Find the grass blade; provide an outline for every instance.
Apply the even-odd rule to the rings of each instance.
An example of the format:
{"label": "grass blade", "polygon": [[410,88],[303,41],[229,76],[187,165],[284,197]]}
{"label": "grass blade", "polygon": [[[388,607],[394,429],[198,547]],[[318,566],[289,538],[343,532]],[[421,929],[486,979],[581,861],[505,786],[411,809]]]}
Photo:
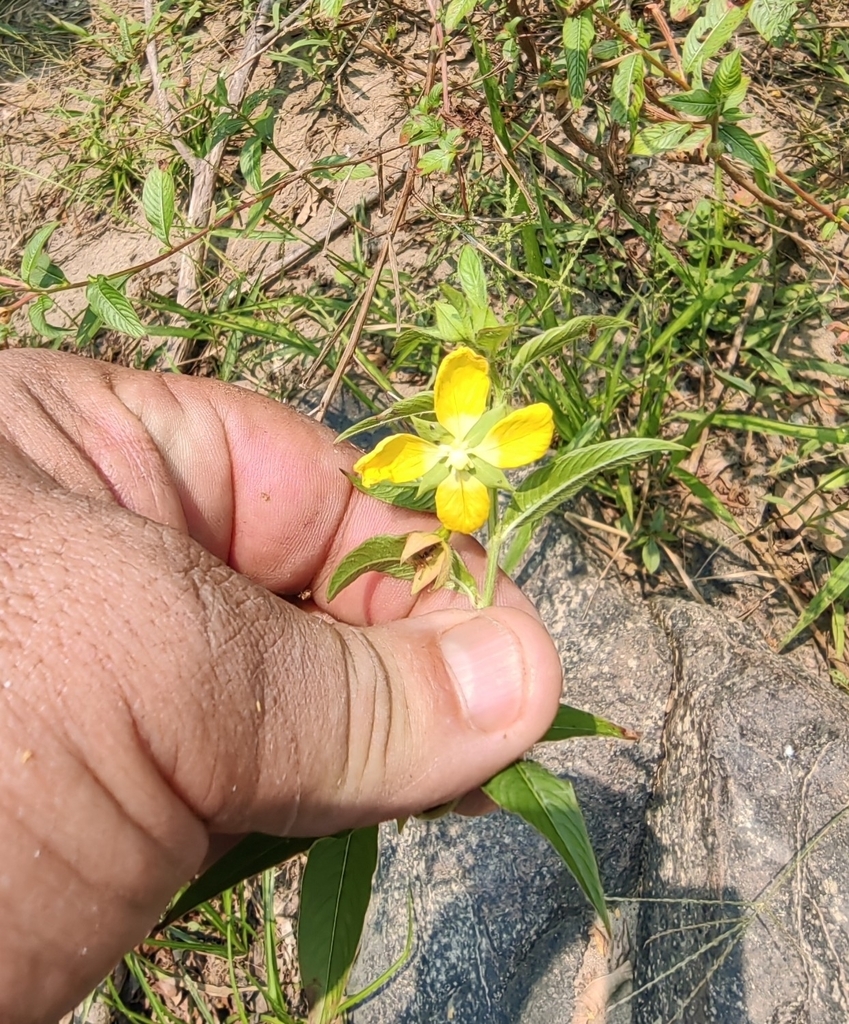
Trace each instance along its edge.
{"label": "grass blade", "polygon": [[802,614],[794,627],[782,641],[781,648],[785,647],[797,636],[820,616],[831,604],[839,599],[849,588],[849,555],[833,569],[826,582],[820,589]]}

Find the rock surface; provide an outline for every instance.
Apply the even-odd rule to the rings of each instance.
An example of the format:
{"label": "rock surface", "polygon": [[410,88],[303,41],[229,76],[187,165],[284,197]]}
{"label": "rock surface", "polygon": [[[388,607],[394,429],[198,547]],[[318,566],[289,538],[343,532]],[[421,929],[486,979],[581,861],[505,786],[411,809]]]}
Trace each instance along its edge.
{"label": "rock surface", "polygon": [[[475,1024],[665,1024],[672,1021],[725,1024],[832,1024],[849,1019],[849,841],[849,802],[849,701],[829,685],[801,675],[798,668],[710,609],[681,601],[641,602],[595,568],[569,532],[553,523],[519,577],[558,642],[564,666],[564,699],[643,733],[639,744],[587,739],[538,748],[537,759],[574,780],[610,896],[618,897],[615,941],[608,949],[577,886],[548,844],[520,821],[502,814],[479,819],[411,823],[402,835],[386,828],[376,893],[350,992],[373,981],[401,955],[406,940],[406,894],[411,893],[415,916],[413,955],[386,986],[350,1014],[354,1024],[432,1024],[441,1020]],[[613,990],[633,971],[636,980],[630,999]]]}

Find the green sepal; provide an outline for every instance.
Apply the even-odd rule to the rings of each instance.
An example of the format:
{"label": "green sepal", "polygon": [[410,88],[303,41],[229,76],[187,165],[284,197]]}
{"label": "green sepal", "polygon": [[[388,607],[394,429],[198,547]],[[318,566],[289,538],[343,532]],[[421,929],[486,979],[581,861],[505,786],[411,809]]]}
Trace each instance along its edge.
{"label": "green sepal", "polygon": [[482,442],[489,430],[508,415],[509,409],[505,403],[500,403],[483,414],[470,430],[463,442],[470,448]]}
{"label": "green sepal", "polygon": [[438,463],[419,480],[416,493],[417,497],[421,497],[426,494],[433,492],[443,481],[448,476],[450,469],[444,460]]}
{"label": "green sepal", "polygon": [[483,460],[471,455],[472,463],[471,474],[487,487],[491,489],[499,489],[513,492],[513,486],[506,477],[502,470]]}
{"label": "green sepal", "polygon": [[438,444],[449,442],[452,436],[438,422],[424,419],[418,416],[411,416],[410,421],[417,435],[423,439]]}

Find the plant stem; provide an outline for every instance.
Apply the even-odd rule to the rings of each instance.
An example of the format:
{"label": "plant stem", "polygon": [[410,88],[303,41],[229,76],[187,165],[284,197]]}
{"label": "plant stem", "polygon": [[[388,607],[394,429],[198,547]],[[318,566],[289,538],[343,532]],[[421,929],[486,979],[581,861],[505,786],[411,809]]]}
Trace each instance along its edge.
{"label": "plant stem", "polygon": [[490,507],[488,525],[487,558],[486,573],[480,607],[488,607],[492,605],[494,597],[498,574],[500,553],[503,540],[498,523],[498,501],[497,491],[493,489],[490,493]]}

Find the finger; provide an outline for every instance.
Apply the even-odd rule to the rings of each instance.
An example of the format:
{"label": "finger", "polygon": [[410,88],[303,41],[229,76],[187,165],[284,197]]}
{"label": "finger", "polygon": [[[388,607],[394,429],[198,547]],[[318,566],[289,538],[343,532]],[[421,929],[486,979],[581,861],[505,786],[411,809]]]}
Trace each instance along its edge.
{"label": "finger", "polygon": [[[362,541],[379,534],[434,529],[434,516],[393,508],[353,489],[342,470],[351,470],[356,452],[350,445],[337,446],[330,431],[286,407],[236,387],[196,378],[144,373],[45,351],[18,350],[4,353],[0,386],[7,392],[0,404],[0,430],[26,450],[47,474],[73,492],[116,502],[140,515],[189,534],[206,549],[254,581],[280,594],[295,594],[309,589],[318,606],[327,610],[326,585],[337,562]],[[331,606],[334,616],[354,624],[375,623],[465,603],[453,592],[424,593],[413,599],[408,584],[370,574],[341,595]],[[454,543],[477,578],[483,579],[484,554],[473,539],[455,536]],[[533,613],[531,605],[505,577],[500,578],[495,601]]]}

